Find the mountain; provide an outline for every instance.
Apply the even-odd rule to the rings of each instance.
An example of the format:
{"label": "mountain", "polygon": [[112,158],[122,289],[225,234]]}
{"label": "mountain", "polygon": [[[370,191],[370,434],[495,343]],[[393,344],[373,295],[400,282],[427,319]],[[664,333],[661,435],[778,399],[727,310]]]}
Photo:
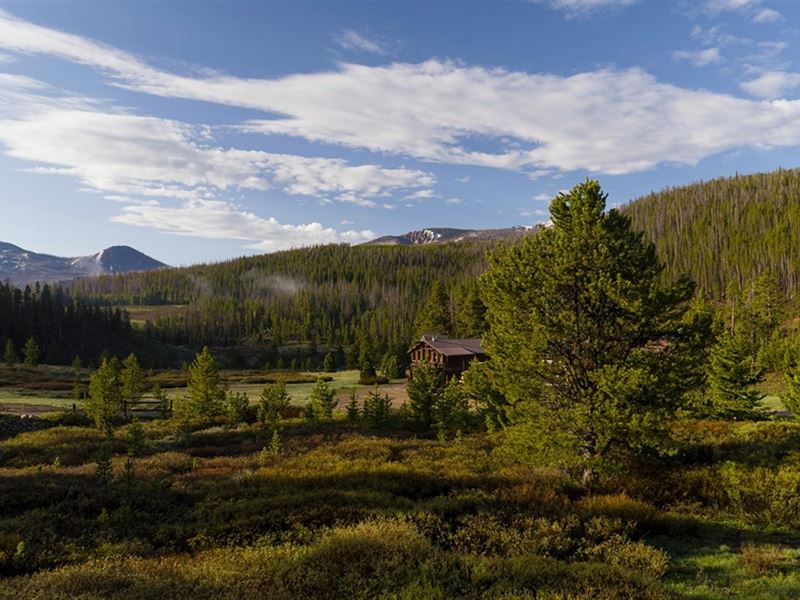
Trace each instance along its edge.
{"label": "mountain", "polygon": [[67,258],[32,252],[9,243],[0,242],[0,280],[8,280],[17,285],[32,283],[36,281],[47,282],[66,281],[80,277],[113,273],[125,273],[135,271],[147,271],[168,266],[128,246],[113,246],[89,256]]}
{"label": "mountain", "polygon": [[510,228],[477,230],[449,228],[430,228],[409,232],[402,235],[392,236],[384,236],[368,242],[362,245],[424,245],[471,240],[482,241],[505,240],[520,237],[532,229],[528,227],[519,226]]}

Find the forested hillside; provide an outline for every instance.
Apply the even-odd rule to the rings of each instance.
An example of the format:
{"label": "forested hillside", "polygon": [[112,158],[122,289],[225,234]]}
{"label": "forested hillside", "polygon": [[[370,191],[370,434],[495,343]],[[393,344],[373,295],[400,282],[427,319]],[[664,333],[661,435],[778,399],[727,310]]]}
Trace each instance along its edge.
{"label": "forested hillside", "polygon": [[[362,348],[376,361],[387,351],[401,355],[415,334],[415,321],[435,282],[440,281],[449,298],[445,297],[454,324],[474,300],[474,278],[485,269],[485,252],[498,242],[473,241],[430,246],[320,246],[185,268],[81,279],[71,285],[71,294],[79,300],[118,306],[179,306],[162,312],[143,326],[146,335],[171,344],[228,346],[246,341],[280,346],[290,342],[348,347],[357,356]],[[668,189],[634,201],[622,209],[656,246],[670,279],[688,273],[709,297],[720,300],[731,282],[738,291],[762,275],[774,275],[783,293],[791,299],[796,297],[800,268],[800,171],[782,170],[773,173],[739,176]]]}
{"label": "forested hillside", "polygon": [[477,275],[484,269],[484,254],[493,243],[469,243],[428,247],[356,247],[329,245],[238,259],[223,263],[124,275],[106,276],[76,281],[70,291],[78,298],[118,305],[184,305],[180,310],[169,311],[145,327],[145,333],[171,343],[230,345],[246,339],[280,345],[293,341],[327,345],[365,345],[376,361],[385,351],[404,352],[413,335],[417,311],[430,294],[433,281],[440,281],[452,294],[453,311],[466,299]]}
{"label": "forested hillside", "polygon": [[739,286],[764,274],[774,275],[788,298],[796,298],[800,281],[800,170],[780,170],[775,172],[729,177],[666,190],[643,197],[623,209],[632,219],[635,228],[643,230],[655,244],[668,276],[672,278],[688,273],[708,295],[714,298],[722,298],[729,283]]}
{"label": "forested hillside", "polygon": [[23,290],[0,282],[0,342],[9,355],[4,357],[5,362],[14,362],[22,357],[20,352],[28,340],[33,340],[37,347],[36,363],[39,359],[50,364],[69,363],[77,355],[93,360],[103,352],[131,348],[131,326],[124,312],[117,308],[93,306],[84,302],[73,302],[59,286],[53,290],[47,285],[26,286]]}

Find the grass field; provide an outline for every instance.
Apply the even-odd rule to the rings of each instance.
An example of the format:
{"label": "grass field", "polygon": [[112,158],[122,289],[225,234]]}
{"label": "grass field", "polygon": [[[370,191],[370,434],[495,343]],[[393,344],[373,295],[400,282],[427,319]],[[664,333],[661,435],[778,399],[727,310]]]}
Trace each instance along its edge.
{"label": "grass field", "polygon": [[[43,392],[35,390],[35,386],[29,387],[13,387],[0,387],[0,413],[19,413],[38,412],[48,410],[65,410],[71,408],[73,403],[68,391]],[[295,405],[303,405],[307,403],[314,384],[313,379],[320,374],[333,379],[328,384],[337,391],[337,398],[343,403],[347,401],[350,389],[357,388],[357,398],[362,399],[373,386],[362,386],[358,384],[359,372],[354,370],[331,373],[295,373],[288,376],[308,379],[309,383],[291,383],[286,385]],[[70,388],[73,375],[71,370],[60,367],[41,367],[25,370],[17,366],[15,372],[17,386],[29,384],[32,377],[38,374],[41,378],[37,385],[50,381],[62,384],[60,387]],[[400,379],[379,387],[381,392],[389,395],[396,407],[407,400],[405,389],[405,380]],[[246,393],[253,404],[257,403],[265,384],[231,383],[229,389],[236,392]],[[168,389],[168,395],[174,399],[186,393],[185,386]]]}

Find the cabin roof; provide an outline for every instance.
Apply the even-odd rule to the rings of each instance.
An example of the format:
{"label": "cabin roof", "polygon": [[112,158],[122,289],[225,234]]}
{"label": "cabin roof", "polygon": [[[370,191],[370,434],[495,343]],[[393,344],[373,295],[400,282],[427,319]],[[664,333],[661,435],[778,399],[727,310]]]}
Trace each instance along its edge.
{"label": "cabin roof", "polygon": [[417,345],[422,344],[428,345],[438,352],[446,356],[457,356],[482,355],[486,353],[481,346],[481,340],[477,338],[456,339],[438,335],[423,335]]}

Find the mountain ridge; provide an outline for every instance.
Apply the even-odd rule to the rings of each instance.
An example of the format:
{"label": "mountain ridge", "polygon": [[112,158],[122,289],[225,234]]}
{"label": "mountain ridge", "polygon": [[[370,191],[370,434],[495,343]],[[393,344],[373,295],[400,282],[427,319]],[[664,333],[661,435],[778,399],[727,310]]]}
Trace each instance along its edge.
{"label": "mountain ridge", "polygon": [[82,277],[106,274],[153,270],[169,266],[127,245],[114,245],[90,255],[74,257],[64,257],[34,252],[8,242],[0,242],[0,279],[10,281],[16,285],[30,284],[38,281],[44,283],[62,282]]}
{"label": "mountain ridge", "polygon": [[521,226],[493,229],[476,229],[438,228],[434,227],[411,231],[401,235],[386,235],[364,243],[365,246],[376,245],[423,245],[438,244],[471,240],[487,241],[512,239],[523,235],[533,229],[533,227]]}

